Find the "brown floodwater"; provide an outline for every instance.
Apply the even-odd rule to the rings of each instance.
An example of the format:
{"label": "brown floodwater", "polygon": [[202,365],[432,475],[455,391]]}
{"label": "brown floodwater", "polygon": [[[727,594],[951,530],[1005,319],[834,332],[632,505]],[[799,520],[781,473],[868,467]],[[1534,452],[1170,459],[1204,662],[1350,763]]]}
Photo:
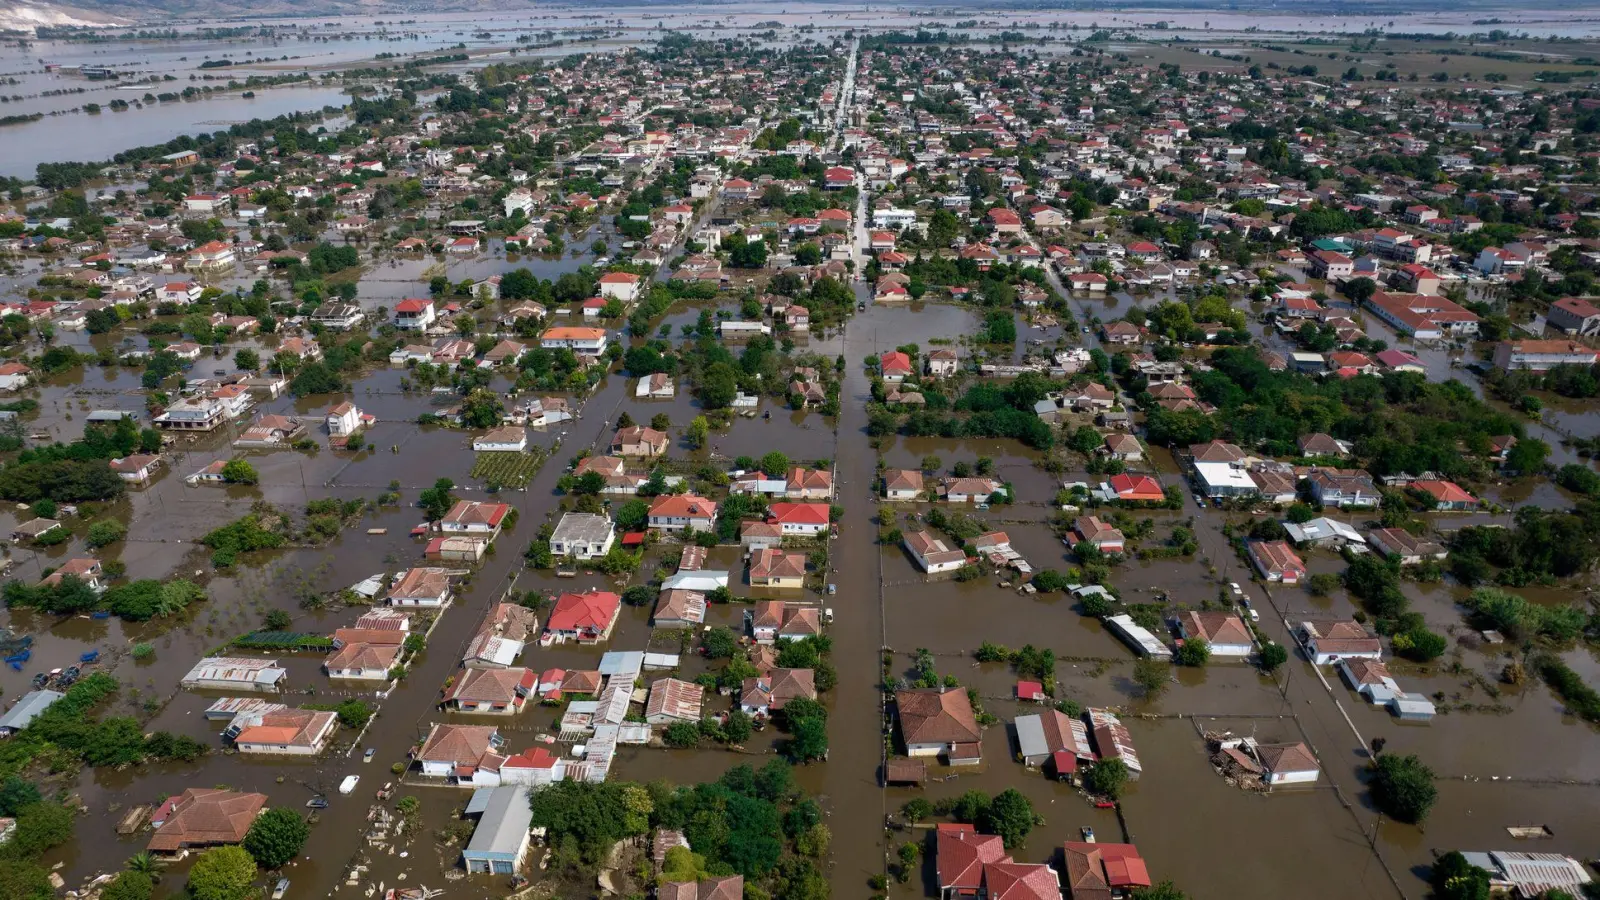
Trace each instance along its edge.
{"label": "brown floodwater", "polygon": [[[840,421],[774,408],[772,419],[738,419],[698,454],[678,445],[674,457],[757,455],[778,448],[795,460],[833,459],[844,517],[831,553],[837,686],[830,697],[830,758],[798,770],[798,782],[823,802],[833,834],[831,873],[836,897],[865,896],[895,846],[929,833],[885,829],[885,817],[911,798],[1019,788],[1044,819],[1015,858],[1044,863],[1088,825],[1105,839],[1121,839],[1123,822],[1158,878],[1173,878],[1196,898],[1285,893],[1315,897],[1421,896],[1426,862],[1436,849],[1507,849],[1506,824],[1547,823],[1558,833],[1537,848],[1582,852],[1581,824],[1593,820],[1598,789],[1492,778],[1585,780],[1600,756],[1594,730],[1563,715],[1559,702],[1539,684],[1489,693],[1504,659],[1495,650],[1463,645],[1446,657],[1461,669],[1395,667],[1397,679],[1451,708],[1428,725],[1401,725],[1336,682],[1326,691],[1302,659],[1268,679],[1242,663],[1179,671],[1158,697],[1146,697],[1132,680],[1134,654],[1064,595],[1022,595],[993,575],[964,584],[921,577],[899,546],[877,546],[876,464],[910,468],[935,455],[943,468],[989,456],[1019,502],[968,513],[1009,538],[1033,565],[1065,571],[1075,563],[1051,527],[1051,503],[1061,480],[1088,480],[1082,471],[1050,476],[1037,465],[1041,454],[1013,441],[893,438],[873,451],[864,432],[869,384],[859,362],[870,353],[975,331],[974,312],[945,303],[896,309],[872,304],[846,327],[813,335],[798,350],[846,357]],[[412,505],[419,489],[449,476],[464,497],[482,497],[465,431],[414,424],[434,398],[401,390],[399,369],[364,374],[346,397],[379,417],[368,452],[250,452],[263,481],[257,488],[189,488],[182,476],[231,453],[231,432],[180,445],[169,469],[149,486],[86,514],[127,522],[131,538],[107,550],[127,562],[130,577],[197,577],[210,596],[174,622],[131,623],[8,612],[8,623],[36,636],[35,657],[22,674],[0,669],[0,689],[18,696],[34,670],[68,664],[91,648],[126,685],[112,711],[140,713],[148,730],[167,729],[218,745],[215,726],[199,715],[213,697],[176,691],[177,681],[196,658],[281,608],[301,631],[327,631],[351,620],[354,610],[300,608],[300,600],[416,563],[420,548],[406,533],[422,516]],[[252,761],[216,751],[200,762],[81,773],[72,786],[87,808],[79,841],[52,856],[72,885],[140,850],[148,836],[116,837],[118,810],[199,784],[263,791],[274,804],[297,808],[350,773],[364,776],[356,792],[322,812],[310,856],[290,868],[296,891],[336,896],[382,883],[447,887],[450,896],[486,895],[505,886],[483,876],[459,880],[458,847],[438,842],[469,792],[417,786],[423,819],[407,841],[369,848],[361,838],[373,791],[434,722],[473,720],[437,709],[440,690],[484,609],[508,590],[552,592],[618,585],[589,573],[572,580],[522,568],[521,550],[562,505],[554,486],[568,460],[584,447],[602,448],[619,411],[641,421],[664,411],[678,432],[700,411],[687,391],[671,401],[634,401],[632,379],[612,374],[585,400],[583,419],[529,435],[552,456],[525,490],[502,493],[522,515],[464,587],[406,680],[387,699],[363,743],[380,751],[372,766],[338,753],[313,761]],[[1118,815],[1093,808],[1073,791],[1011,761],[1010,720],[1035,707],[1014,700],[1015,673],[1003,664],[977,664],[971,654],[983,640],[1053,649],[1060,697],[1124,710],[1146,770]],[[968,770],[934,766],[935,780],[921,790],[879,787],[885,739],[879,654],[888,647],[894,676],[909,674],[919,647],[934,653],[937,671],[960,679],[1001,722],[985,732],[985,764]],[[373,499],[399,481],[403,506],[371,510],[328,544],[259,555],[232,572],[215,572],[194,540],[263,499],[292,512],[320,497]],[[1110,579],[1129,602],[1198,605],[1247,575],[1222,538],[1225,515],[1187,500],[1182,511],[1140,511],[1161,538],[1179,524],[1194,528],[1201,548],[1194,557],[1120,564]],[[1207,727],[1310,742],[1325,765],[1321,787],[1258,796],[1231,789],[1210,770],[1193,723]],[[1371,843],[1373,818],[1362,783],[1366,739],[1382,735],[1394,752],[1418,752],[1444,777],[1440,803],[1426,830],[1384,823]],[[43,389],[37,426],[70,440],[89,408],[143,406],[134,369],[78,371]],[[615,778],[698,781],[771,758],[782,737],[769,728],[741,752],[627,747],[619,753]],[[1432,627],[1463,638],[1457,586],[1405,584],[1405,591]],[[283,656],[295,701],[323,702],[349,695],[322,677],[316,655]],[[678,635],[651,635],[647,609],[625,608],[609,649],[677,649]],[[1280,586],[1271,595],[1283,612],[1347,615],[1356,608],[1342,590],[1323,598]],[[553,727],[559,710],[538,707],[500,724],[512,749],[524,750]],[[85,551],[80,538],[55,549],[8,548],[24,579]],[[560,646],[527,651],[526,666],[593,668],[603,649]],[[1571,500],[1546,484],[1512,483],[1489,495],[1504,502],[1560,506]],[[410,265],[396,281],[381,266],[365,303],[383,306],[391,288],[403,297],[425,269]],[[313,416],[343,398],[326,396],[263,402],[259,411]],[[738,626],[744,605],[712,606],[706,624]],[[1578,649],[1565,656],[1588,680],[1600,680],[1600,662]],[[1157,448],[1146,468],[1171,483],[1177,464]],[[1320,550],[1306,554],[1312,572],[1338,572],[1340,559]],[[1286,642],[1283,623],[1262,605],[1264,633]],[[674,554],[663,547],[632,580],[641,583]],[[359,888],[344,887],[344,872],[356,861],[367,866]],[[723,547],[711,563],[739,572],[737,551]],[[691,679],[710,665],[691,653],[678,674]],[[127,651],[138,641],[153,644],[154,658],[136,663]],[[1540,603],[1571,599],[1571,591],[1525,591]],[[1304,879],[1307,860],[1340,878]],[[0,528],[15,523],[22,511],[0,508]],[[911,883],[931,896],[927,865]],[[710,697],[707,709],[726,709],[730,698]],[[897,518],[927,505],[896,504]],[[757,594],[736,579],[735,595]]]}

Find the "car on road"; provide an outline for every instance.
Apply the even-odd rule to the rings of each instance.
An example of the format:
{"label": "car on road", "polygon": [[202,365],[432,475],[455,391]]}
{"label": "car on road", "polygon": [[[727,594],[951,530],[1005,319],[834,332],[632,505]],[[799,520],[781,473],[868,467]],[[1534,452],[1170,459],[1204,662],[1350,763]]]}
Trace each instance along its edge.
{"label": "car on road", "polygon": [[1243,596],[1243,591],[1239,584],[1235,582],[1232,582],[1228,584],[1231,591],[1234,596]]}
{"label": "car on road", "polygon": [[1252,623],[1256,623],[1260,621],[1259,613],[1255,608],[1249,608],[1249,616]]}

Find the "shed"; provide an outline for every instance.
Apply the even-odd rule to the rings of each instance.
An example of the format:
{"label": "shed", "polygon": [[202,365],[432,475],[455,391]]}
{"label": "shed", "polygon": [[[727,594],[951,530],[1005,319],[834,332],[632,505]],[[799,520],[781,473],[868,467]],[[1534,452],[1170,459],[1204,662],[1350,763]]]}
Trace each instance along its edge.
{"label": "shed", "polygon": [[1437,714],[1434,704],[1423,695],[1414,693],[1398,693],[1389,700],[1388,704],[1390,712],[1397,718],[1408,721],[1429,721]]}
{"label": "shed", "polygon": [[1043,701],[1046,697],[1042,683],[1035,681],[1019,680],[1016,685],[1016,697],[1020,700]]}
{"label": "shed", "polygon": [[478,824],[462,855],[467,872],[506,875],[513,874],[520,868],[529,847],[532,815],[528,791],[524,785],[495,787],[491,789]]}
{"label": "shed", "polygon": [[1052,755],[1045,735],[1042,720],[1040,716],[1021,716],[1016,719],[1014,725],[1017,737],[1019,754],[1026,765],[1031,766],[1040,765]]}
{"label": "shed", "polygon": [[8,736],[24,729],[36,718],[65,695],[60,692],[49,690],[36,690],[25,695],[8,711],[0,719],[0,734]]}
{"label": "shed", "polygon": [[1066,750],[1058,750],[1051,755],[1051,762],[1055,777],[1059,780],[1071,781],[1075,778],[1078,768],[1078,761],[1075,754]]}
{"label": "shed", "polygon": [[927,778],[927,766],[924,760],[901,757],[889,759],[885,766],[885,784],[910,784],[921,785]]}

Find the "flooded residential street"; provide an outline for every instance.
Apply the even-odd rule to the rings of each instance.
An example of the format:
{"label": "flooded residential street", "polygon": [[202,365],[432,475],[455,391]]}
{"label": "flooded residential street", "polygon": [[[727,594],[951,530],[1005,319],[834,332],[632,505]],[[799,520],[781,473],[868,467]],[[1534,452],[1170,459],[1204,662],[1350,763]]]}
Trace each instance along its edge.
{"label": "flooded residential street", "polygon": [[1595,893],[1600,801],[1600,197],[1600,21],[1586,10],[1230,10],[883,9],[822,4],[523,8],[215,18],[202,1],[181,21],[22,23],[0,16],[0,453],[0,877],[28,900],[472,900],[987,897],[1015,900],[1422,900],[1453,870],[1467,896]]}

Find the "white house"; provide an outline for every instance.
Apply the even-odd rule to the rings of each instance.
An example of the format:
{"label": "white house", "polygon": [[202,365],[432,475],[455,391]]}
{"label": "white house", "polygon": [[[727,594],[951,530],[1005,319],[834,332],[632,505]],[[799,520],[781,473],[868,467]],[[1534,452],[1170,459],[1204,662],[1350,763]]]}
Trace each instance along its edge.
{"label": "white house", "polygon": [[527,437],[525,429],[519,426],[506,426],[497,428],[475,438],[472,447],[475,452],[523,452],[527,446]]}
{"label": "white house", "polygon": [[438,524],[439,530],[448,534],[460,534],[490,536],[496,536],[511,508],[508,504],[463,500],[457,502]]}
{"label": "white house", "polygon": [[605,353],[608,340],[606,330],[600,327],[562,326],[548,329],[541,335],[541,346],[545,349],[570,349],[578,356],[592,361]]}
{"label": "white house", "polygon": [[583,513],[570,512],[563,515],[550,538],[551,553],[557,556],[573,556],[582,561],[606,556],[612,548],[615,538],[615,534],[612,522],[608,516]]}
{"label": "white house", "polygon": [[1202,639],[1206,641],[1213,657],[1226,657],[1241,658],[1249,655],[1253,649],[1252,635],[1239,617],[1231,613],[1219,611],[1191,611],[1183,612],[1178,618],[1179,628],[1185,639]]}
{"label": "white house", "polygon": [[639,379],[636,388],[635,397],[641,399],[670,399],[675,396],[675,384],[671,377],[663,373],[656,373]]}
{"label": "white house", "polygon": [[391,669],[396,665],[401,648],[400,644],[371,644],[352,641],[325,658],[324,668],[330,678],[375,681],[387,681]]}
{"label": "white house", "polygon": [[402,574],[388,596],[387,603],[391,606],[435,608],[444,606],[451,597],[451,586],[447,570],[440,568],[413,568]]}
{"label": "white house", "polygon": [[928,574],[934,574],[956,570],[965,564],[966,557],[963,551],[951,548],[942,540],[925,531],[918,531],[905,534],[902,540],[903,545],[912,556],[918,567]]}
{"label": "white house", "polygon": [[625,304],[631,304],[636,300],[641,287],[641,277],[632,273],[620,272],[611,272],[599,277],[599,294],[605,298],[618,300]]}
{"label": "white house", "polygon": [[237,717],[230,726],[240,728],[233,739],[235,748],[241,753],[302,756],[312,756],[320,753],[337,726],[337,714],[332,711],[294,710],[283,709],[262,714]]}
{"label": "white house", "polygon": [[1257,744],[1256,755],[1263,769],[1263,780],[1270,785],[1301,784],[1315,783],[1320,775],[1320,768],[1315,757],[1304,743],[1297,742],[1282,744]]}
{"label": "white house", "polygon": [[356,433],[362,426],[364,417],[361,410],[352,403],[347,401],[334,406],[327,412],[325,420],[330,435],[334,437],[347,437]]}
{"label": "white house", "polygon": [[424,331],[433,325],[438,317],[432,300],[424,298],[406,298],[394,307],[394,327],[404,330]]}
{"label": "white house", "polygon": [[1362,659],[1382,661],[1382,645],[1380,640],[1369,633],[1363,625],[1354,621],[1340,620],[1336,621],[1307,621],[1301,623],[1301,636],[1315,665],[1328,665],[1344,659]]}

